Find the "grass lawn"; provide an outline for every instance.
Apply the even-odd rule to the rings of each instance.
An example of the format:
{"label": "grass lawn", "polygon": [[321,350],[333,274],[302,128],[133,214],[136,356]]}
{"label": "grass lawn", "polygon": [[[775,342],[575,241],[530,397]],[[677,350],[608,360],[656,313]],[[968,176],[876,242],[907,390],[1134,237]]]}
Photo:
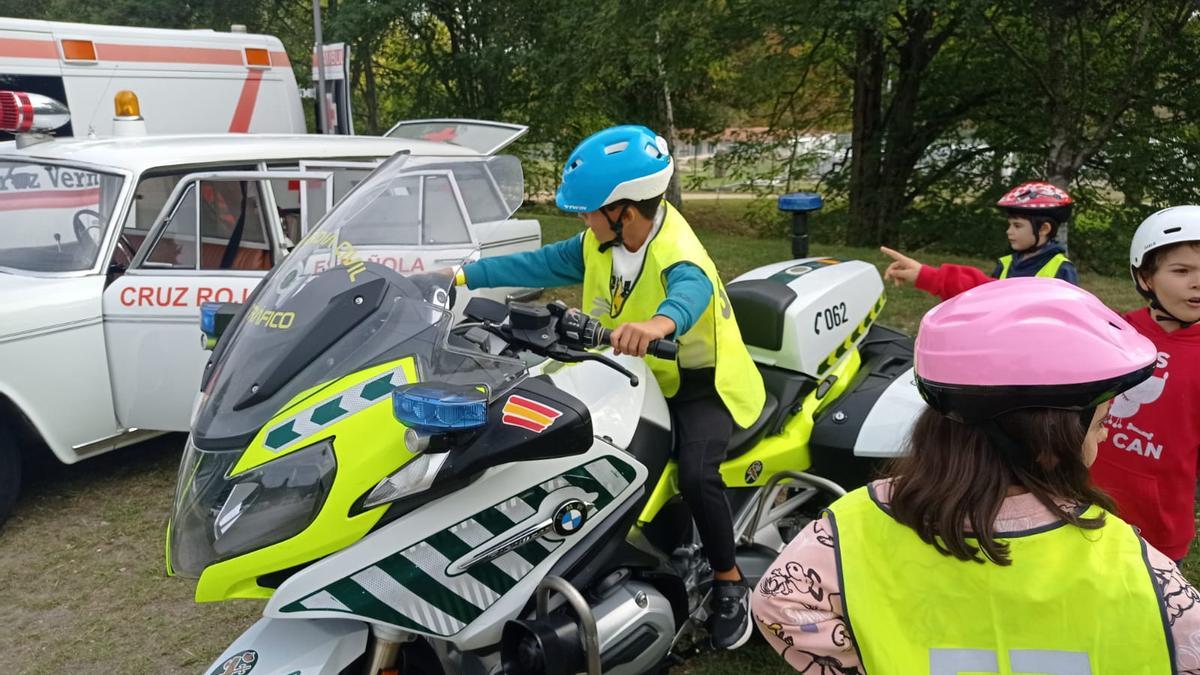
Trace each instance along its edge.
{"label": "grass lawn", "polygon": [[[29,486],[11,521],[0,532],[0,652],[9,671],[39,673],[61,672],[150,673],[198,672],[259,616],[262,604],[250,601],[198,605],[192,602],[193,583],[164,577],[163,540],[183,438],[177,433],[69,467],[57,467]],[[690,203],[700,235],[726,280],[754,267],[790,257],[787,240],[754,238],[737,218],[749,206],[744,202]],[[703,656],[676,671],[695,674],[792,673],[759,639],[735,653]],[[891,289],[882,322],[912,332],[934,299],[910,288]],[[1084,275],[1083,284],[1117,309],[1130,309],[1141,304],[1128,280]],[[546,243],[568,237],[580,231],[581,221],[537,207],[531,211],[542,223]],[[869,260],[883,268],[886,259],[875,250],[815,245],[812,254]],[[1194,582],[1200,579],[1200,563],[1190,556],[1183,569]],[[579,289],[557,289],[553,295],[578,305]],[[954,259],[990,270],[993,261]],[[949,258],[918,255],[924,262],[939,263]]]}

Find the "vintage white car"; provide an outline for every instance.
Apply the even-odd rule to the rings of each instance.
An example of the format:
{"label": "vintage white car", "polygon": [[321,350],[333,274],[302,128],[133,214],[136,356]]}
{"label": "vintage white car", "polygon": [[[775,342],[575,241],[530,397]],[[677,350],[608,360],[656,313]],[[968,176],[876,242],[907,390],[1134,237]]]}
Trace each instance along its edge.
{"label": "vintage white car", "polygon": [[[510,158],[489,156],[502,145],[490,134],[487,148],[472,148],[448,142],[449,132],[438,142],[400,138],[302,135],[235,135],[163,136],[103,139],[28,139],[0,144],[0,521],[7,515],[20,488],[21,452],[50,450],[61,462],[74,463],[165,431],[186,430],[206,356],[200,341],[199,308],[204,302],[240,302],[334,202],[383,160],[396,153],[480,158],[439,172],[435,160],[404,208],[419,209],[438,200],[458,207],[457,239],[432,241],[416,230],[404,230],[407,255],[381,255],[368,260],[406,271],[456,265],[478,245],[489,256],[539,247],[540,227],[536,220],[508,219],[501,186],[473,190],[466,201],[458,185],[488,180],[487,162]],[[459,122],[421,122],[424,127],[450,128]],[[525,129],[511,126],[514,138]]]}

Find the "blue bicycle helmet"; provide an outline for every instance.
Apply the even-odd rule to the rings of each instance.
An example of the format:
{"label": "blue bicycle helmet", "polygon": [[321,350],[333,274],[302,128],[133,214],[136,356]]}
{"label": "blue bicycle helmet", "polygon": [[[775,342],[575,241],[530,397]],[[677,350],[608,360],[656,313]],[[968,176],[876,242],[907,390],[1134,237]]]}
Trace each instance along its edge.
{"label": "blue bicycle helmet", "polygon": [[665,193],[674,168],[665,139],[646,127],[638,125],[623,125],[602,130],[583,140],[570,155],[564,167],[562,180],[556,194],[556,204],[561,210],[579,213],[597,211],[602,207],[621,200],[641,201],[659,196]]}

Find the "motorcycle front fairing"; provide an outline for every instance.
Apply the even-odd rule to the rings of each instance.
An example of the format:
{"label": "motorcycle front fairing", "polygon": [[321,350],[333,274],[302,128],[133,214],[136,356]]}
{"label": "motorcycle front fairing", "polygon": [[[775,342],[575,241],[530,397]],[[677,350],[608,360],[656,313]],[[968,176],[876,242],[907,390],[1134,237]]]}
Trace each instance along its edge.
{"label": "motorcycle front fairing", "polygon": [[[497,643],[506,620],[522,615],[539,583],[557,563],[596,528],[608,526],[640,494],[647,479],[647,469],[634,458],[599,438],[585,454],[530,462],[514,462],[491,468],[469,487],[431,501],[373,532],[369,537],[289,577],[273,594],[263,614],[276,619],[316,619],[353,618],[385,624],[468,650]],[[561,520],[574,509],[580,518],[563,529]]]}
{"label": "motorcycle front fairing", "polygon": [[273,591],[273,574],[302,566],[352,544],[367,534],[387,508],[364,508],[364,500],[379,484],[420,455],[406,445],[406,427],[392,415],[392,392],[401,385],[424,381],[476,387],[493,401],[527,376],[526,366],[518,360],[492,355],[467,345],[450,344],[454,268],[407,274],[363,258],[362,250],[403,252],[411,244],[448,238],[443,227],[458,228],[467,216],[460,189],[440,168],[434,182],[425,167],[455,161],[485,161],[490,170],[516,169],[479,188],[520,194],[520,188],[495,186],[520,181],[519,163],[488,159],[413,158],[398,154],[352,191],[261,285],[218,346],[206,368],[201,395],[180,473],[168,536],[168,572],[199,578],[196,596],[202,602],[240,597],[267,598]]}

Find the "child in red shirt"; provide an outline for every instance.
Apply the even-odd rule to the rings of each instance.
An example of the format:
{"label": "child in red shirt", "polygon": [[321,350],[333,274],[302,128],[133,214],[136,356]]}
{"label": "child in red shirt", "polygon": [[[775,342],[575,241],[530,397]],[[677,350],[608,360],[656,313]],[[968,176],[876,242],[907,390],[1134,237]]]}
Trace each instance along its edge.
{"label": "child in red shirt", "polygon": [[1155,373],[1150,379],[1116,398],[1106,421],[1110,431],[1091,470],[1094,481],[1114,498],[1122,518],[1140,528],[1145,540],[1177,562],[1185,556],[1195,535],[1195,497],[1200,447],[1200,327],[1194,325],[1200,321],[1200,206],[1178,206],[1157,212],[1140,224],[1131,245],[1131,273],[1139,291],[1149,302],[1149,307],[1130,312],[1124,317],[1159,349]]}
{"label": "child in red shirt", "polygon": [[925,265],[890,248],[881,247],[881,251],[894,260],[885,271],[885,278],[899,285],[904,282],[913,283],[915,287],[946,300],[960,293],[992,280],[1014,277],[1045,277],[1058,278],[1073,284],[1078,284],[1077,271],[1066,255],[1065,247],[1056,240],[1058,228],[1069,219],[1073,204],[1072,198],[1063,190],[1049,183],[1027,182],[1012,189],[996,203],[1008,220],[1007,236],[1013,253],[1000,258],[990,276],[971,266],[951,264],[944,264],[937,268]]}

